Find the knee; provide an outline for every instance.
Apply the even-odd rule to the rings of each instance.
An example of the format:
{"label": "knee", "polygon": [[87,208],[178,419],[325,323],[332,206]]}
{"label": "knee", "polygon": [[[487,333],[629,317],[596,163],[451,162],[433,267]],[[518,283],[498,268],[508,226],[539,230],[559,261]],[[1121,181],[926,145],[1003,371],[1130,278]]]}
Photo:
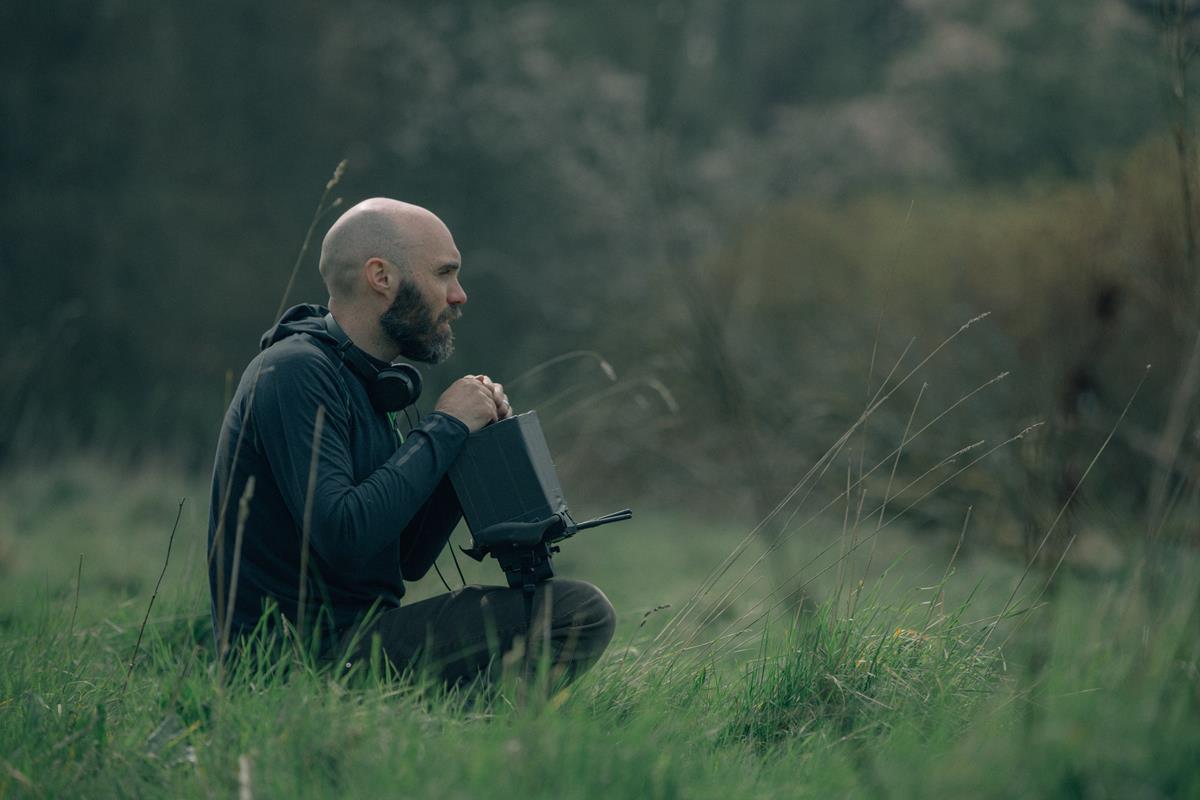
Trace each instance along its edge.
{"label": "knee", "polygon": [[603,647],[612,639],[616,623],[616,613],[609,599],[598,587],[586,582],[569,579],[556,579],[551,582],[552,601],[555,606],[553,616],[556,622],[586,636]]}

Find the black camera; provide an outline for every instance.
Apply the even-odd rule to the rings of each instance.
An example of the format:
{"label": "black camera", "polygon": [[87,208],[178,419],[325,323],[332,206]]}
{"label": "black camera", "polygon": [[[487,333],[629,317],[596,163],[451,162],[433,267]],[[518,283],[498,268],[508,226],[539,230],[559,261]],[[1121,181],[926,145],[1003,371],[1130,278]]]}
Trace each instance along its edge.
{"label": "black camera", "polygon": [[470,435],[463,450],[448,472],[472,535],[472,547],[461,550],[479,562],[489,555],[497,559],[511,588],[520,588],[530,597],[537,583],[554,577],[551,555],[559,550],[557,543],[587,529],[633,517],[630,508],[578,524],[570,515],[536,411],[531,411],[493,423]]}

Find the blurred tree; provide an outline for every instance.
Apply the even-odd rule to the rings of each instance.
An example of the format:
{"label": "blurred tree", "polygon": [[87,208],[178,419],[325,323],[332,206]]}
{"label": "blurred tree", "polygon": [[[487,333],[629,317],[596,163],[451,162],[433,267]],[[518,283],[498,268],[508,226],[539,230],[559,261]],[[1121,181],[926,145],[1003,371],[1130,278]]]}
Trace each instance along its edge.
{"label": "blurred tree", "polygon": [[[464,250],[471,303],[460,327],[460,358],[454,366],[511,375],[567,349],[600,348],[625,376],[648,378],[705,353],[678,339],[677,264],[691,265],[708,282],[704,265],[768,211],[801,196],[839,198],[882,187],[1023,180],[1033,174],[1083,175],[1160,123],[1141,47],[1152,34],[1119,0],[948,4],[878,0],[850,4],[685,0],[604,6],[492,0],[431,6],[355,0],[338,5],[267,0],[249,6],[18,0],[0,7],[0,176],[0,274],[9,304],[9,335],[0,351],[0,369],[17,377],[0,393],[0,439],[9,446],[120,442],[126,448],[184,448],[198,466],[207,464],[229,370],[240,371],[274,310],[317,196],[333,165],[346,155],[351,167],[340,189],[347,203],[381,193],[424,203],[446,218]],[[737,320],[747,283],[704,284],[724,323]],[[291,299],[324,299],[310,253]],[[787,386],[787,379],[754,359],[752,336],[744,353],[757,386]],[[614,419],[610,450],[598,462],[616,465],[633,435]],[[800,293],[782,315],[791,322],[826,311]],[[827,334],[831,348],[860,347],[850,326]],[[795,336],[771,330],[780,347]]]}

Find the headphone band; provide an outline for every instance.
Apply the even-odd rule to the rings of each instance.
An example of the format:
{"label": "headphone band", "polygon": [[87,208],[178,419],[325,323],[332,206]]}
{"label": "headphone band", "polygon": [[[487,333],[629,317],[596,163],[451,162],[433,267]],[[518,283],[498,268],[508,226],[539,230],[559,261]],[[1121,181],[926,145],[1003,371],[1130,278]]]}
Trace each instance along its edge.
{"label": "headphone band", "polygon": [[378,376],[379,369],[375,367],[352,341],[337,322],[331,313],[327,313],[324,318],[326,330],[337,342],[336,350],[338,357],[362,379],[369,384]]}
{"label": "headphone band", "polygon": [[355,345],[330,312],[324,316],[324,325],[327,332],[337,343],[336,353],[341,361],[345,364],[363,381],[373,406],[379,411],[388,412],[399,411],[413,404],[419,399],[422,383],[419,371],[411,365],[403,363],[394,363],[382,368],[375,366],[361,349]]}

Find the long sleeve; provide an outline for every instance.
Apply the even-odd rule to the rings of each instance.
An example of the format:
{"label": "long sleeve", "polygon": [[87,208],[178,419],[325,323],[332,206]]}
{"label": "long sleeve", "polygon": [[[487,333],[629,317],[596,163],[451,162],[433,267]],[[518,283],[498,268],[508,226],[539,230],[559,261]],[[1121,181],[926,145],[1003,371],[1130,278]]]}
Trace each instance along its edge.
{"label": "long sleeve", "polygon": [[[339,366],[325,359],[310,356],[279,359],[260,376],[252,405],[258,440],[286,506],[298,528],[303,526],[308,499],[314,442],[319,434],[315,475],[312,484],[310,538],[313,553],[338,573],[351,574],[398,545],[403,562],[418,566],[428,558],[423,526],[409,525],[423,507],[443,507],[430,501],[467,437],[468,430],[460,421],[439,412],[428,415],[382,465],[356,480],[356,459],[351,447],[353,426],[365,421],[353,417],[346,388],[337,374]],[[321,431],[316,430],[318,409],[324,408]]]}
{"label": "long sleeve", "polygon": [[426,574],[442,550],[462,516],[461,508],[448,476],[440,482],[430,498],[406,530],[403,539],[407,548],[401,551],[401,570],[404,580],[417,581]]}

